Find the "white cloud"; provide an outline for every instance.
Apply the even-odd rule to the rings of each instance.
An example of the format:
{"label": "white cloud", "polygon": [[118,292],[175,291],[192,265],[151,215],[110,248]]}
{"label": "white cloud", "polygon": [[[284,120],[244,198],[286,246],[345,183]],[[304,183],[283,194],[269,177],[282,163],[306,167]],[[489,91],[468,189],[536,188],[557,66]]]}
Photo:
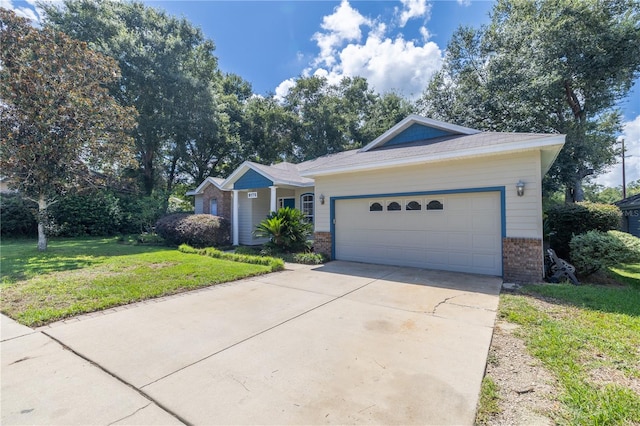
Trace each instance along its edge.
{"label": "white cloud", "polygon": [[18,16],[25,18],[35,23],[40,22],[40,15],[38,10],[35,6],[35,1],[26,1],[31,7],[18,6],[14,6],[11,0],[0,0],[0,7],[6,9],[14,11]]}
{"label": "white cloud", "polygon": [[332,66],[335,61],[335,49],[339,47],[344,41],[360,41],[362,36],[360,27],[363,25],[371,26],[372,22],[353,9],[347,0],[343,0],[341,4],[335,8],[333,14],[324,17],[321,27],[326,32],[319,32],[315,33],[312,39],[316,41],[320,50],[320,54],[317,59],[317,63],[324,63],[328,66]]}
{"label": "white cloud", "polygon": [[[399,11],[399,23],[400,27],[404,27],[410,19],[419,18],[423,18],[428,19],[430,14],[431,6],[426,0],[400,0],[402,4],[403,8]],[[396,7],[396,13],[398,10]]]}
{"label": "white cloud", "polygon": [[462,6],[470,6],[471,4],[471,0],[457,0],[457,3]]}
{"label": "white cloud", "polygon": [[[389,26],[379,17],[375,19],[364,17],[357,10],[353,9],[347,0],[343,0],[339,7],[335,8],[332,14],[324,17],[321,26],[322,30],[314,34],[313,38],[316,42],[320,52],[309,68],[303,70],[303,75],[314,75],[326,77],[330,83],[336,83],[346,76],[358,76],[365,77],[372,88],[380,93],[393,91],[412,98],[417,98],[426,86],[430,78],[442,65],[442,52],[436,44],[428,41],[431,35],[425,26],[420,27],[415,40],[400,32],[390,34],[394,29],[393,25]],[[405,24],[408,19],[419,17],[428,18],[430,7],[425,0],[404,0],[400,15],[401,23]],[[281,83],[276,92],[285,93],[293,84],[293,80],[289,79]],[[398,10],[395,15],[388,19],[393,20],[398,18]]]}
{"label": "white cloud", "polygon": [[[640,179],[640,114],[633,120],[623,123],[623,132],[618,141],[624,139],[626,155],[625,160],[625,174],[627,183]],[[619,163],[614,166],[606,173],[594,179],[596,183],[609,187],[617,187],[622,185],[622,165],[619,159]]]}
{"label": "white cloud", "polygon": [[282,101],[284,98],[288,93],[291,88],[295,86],[295,79],[291,78],[290,78],[286,80],[285,80],[278,85],[275,90],[275,97],[278,101]]}

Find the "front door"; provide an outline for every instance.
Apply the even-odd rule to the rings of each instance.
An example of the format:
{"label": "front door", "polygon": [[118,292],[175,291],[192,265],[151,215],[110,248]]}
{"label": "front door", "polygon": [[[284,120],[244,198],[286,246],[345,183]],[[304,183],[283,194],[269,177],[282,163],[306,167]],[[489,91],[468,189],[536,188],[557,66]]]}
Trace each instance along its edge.
{"label": "front door", "polygon": [[279,201],[279,208],[284,208],[288,207],[293,209],[294,207],[295,209],[295,198],[280,198]]}

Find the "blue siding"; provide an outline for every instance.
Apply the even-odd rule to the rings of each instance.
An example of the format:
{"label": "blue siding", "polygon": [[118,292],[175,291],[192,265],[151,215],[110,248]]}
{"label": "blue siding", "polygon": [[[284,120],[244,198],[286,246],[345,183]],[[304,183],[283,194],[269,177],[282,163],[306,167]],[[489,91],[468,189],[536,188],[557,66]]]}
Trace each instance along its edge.
{"label": "blue siding", "polygon": [[640,238],[640,209],[629,209],[627,210],[623,210],[623,216],[627,226],[626,232],[630,233],[630,234]]}
{"label": "blue siding", "polygon": [[420,141],[441,137],[446,136],[454,135],[454,133],[414,123],[408,128],[382,145],[385,146],[392,146],[411,142]]}
{"label": "blue siding", "polygon": [[273,186],[273,182],[259,173],[252,169],[250,169],[242,175],[234,184],[234,189],[238,190],[247,189],[251,189],[266,188],[270,186]]}

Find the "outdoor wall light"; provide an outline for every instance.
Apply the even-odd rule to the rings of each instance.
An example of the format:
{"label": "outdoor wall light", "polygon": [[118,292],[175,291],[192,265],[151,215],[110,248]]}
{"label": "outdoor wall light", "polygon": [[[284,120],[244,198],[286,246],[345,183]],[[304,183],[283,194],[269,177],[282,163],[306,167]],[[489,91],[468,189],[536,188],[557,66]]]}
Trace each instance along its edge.
{"label": "outdoor wall light", "polygon": [[323,205],[325,204],[325,196],[324,194],[320,194],[320,204]]}
{"label": "outdoor wall light", "polygon": [[516,185],[517,193],[517,195],[520,197],[524,195],[525,183],[521,180],[520,179]]}

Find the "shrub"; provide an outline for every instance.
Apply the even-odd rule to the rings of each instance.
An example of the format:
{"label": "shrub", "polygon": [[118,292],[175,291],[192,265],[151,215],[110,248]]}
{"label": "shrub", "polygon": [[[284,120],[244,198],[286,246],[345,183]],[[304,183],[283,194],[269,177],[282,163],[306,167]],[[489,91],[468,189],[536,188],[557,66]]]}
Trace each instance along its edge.
{"label": "shrub", "polygon": [[570,243],[572,262],[580,274],[587,275],[621,263],[636,262],[640,262],[640,239],[625,233],[617,231],[602,232],[594,230],[573,237]]}
{"label": "shrub", "polygon": [[154,193],[153,195],[142,197],[135,195],[121,195],[119,198],[123,212],[122,223],[120,228],[120,232],[126,234],[152,233],[156,223],[165,213],[165,207],[164,194],[160,193]]}
{"label": "shrub", "polygon": [[309,245],[307,241],[312,231],[312,225],[306,222],[304,216],[300,210],[285,207],[273,212],[257,226],[254,235],[261,237],[268,237],[270,240],[268,245],[284,252],[289,252],[302,251],[308,249]]}
{"label": "shrub", "polygon": [[555,250],[559,257],[566,258],[570,255],[570,249],[569,244],[573,236],[582,234],[592,230],[596,230],[604,232],[619,229],[622,215],[618,207],[606,204],[599,204],[587,202],[557,205],[549,209],[547,213],[547,221],[550,234],[549,240],[551,247]]}
{"label": "shrub", "polygon": [[175,245],[186,244],[199,248],[224,245],[229,244],[230,236],[230,229],[229,222],[225,219],[221,217],[205,214],[192,214],[178,213],[162,217],[156,224],[156,231],[158,235],[164,239],[167,243]]}
{"label": "shrub", "polygon": [[0,195],[0,233],[4,236],[33,236],[37,234],[37,221],[34,213],[37,211],[37,204],[22,197],[20,194],[9,193]]}
{"label": "shrub", "polygon": [[211,247],[198,249],[192,247],[186,244],[179,245],[179,250],[184,253],[189,253],[203,255],[215,258],[239,262],[269,266],[272,272],[279,271],[284,269],[284,261],[281,259],[263,256],[256,256],[232,253],[226,253]]}
{"label": "shrub", "polygon": [[101,190],[89,193],[69,195],[62,198],[50,207],[49,213],[55,225],[53,233],[60,236],[71,237],[90,235],[95,236],[105,236],[114,235],[119,232],[122,218],[122,211],[117,197],[109,191]]}

